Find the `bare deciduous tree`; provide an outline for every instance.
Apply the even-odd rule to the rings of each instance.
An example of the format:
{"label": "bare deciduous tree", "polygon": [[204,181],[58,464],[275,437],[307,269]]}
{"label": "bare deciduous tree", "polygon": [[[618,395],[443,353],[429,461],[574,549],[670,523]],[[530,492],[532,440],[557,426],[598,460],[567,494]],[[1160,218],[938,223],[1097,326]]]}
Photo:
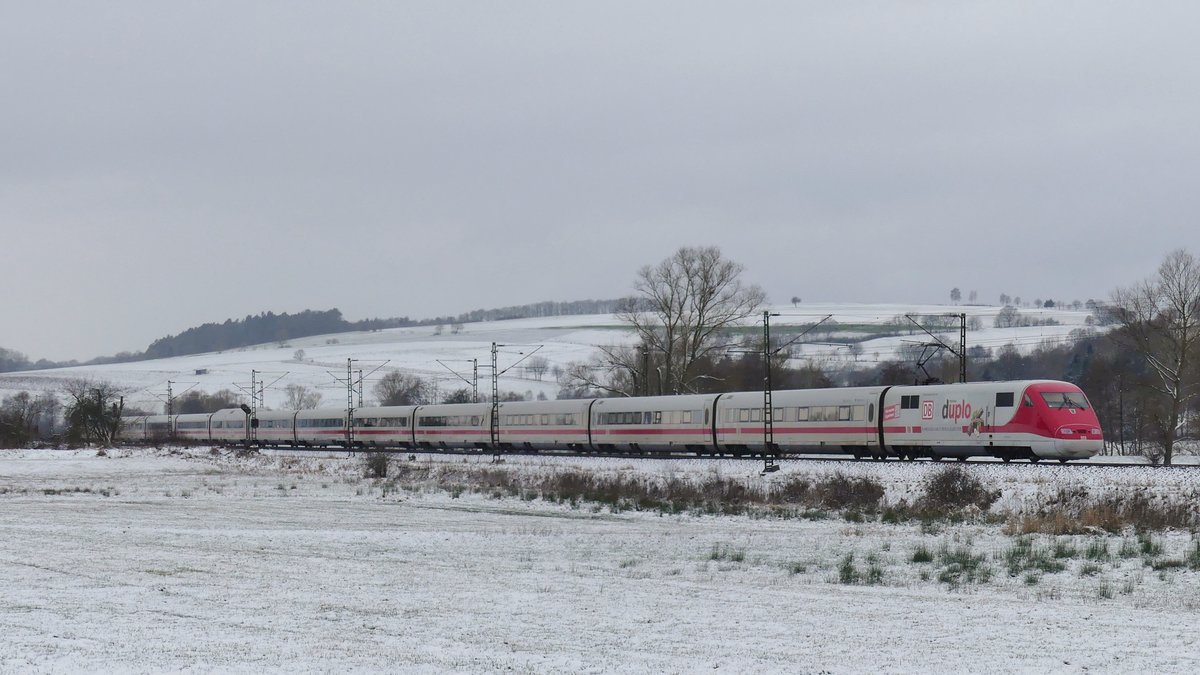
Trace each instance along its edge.
{"label": "bare deciduous tree", "polygon": [[35,437],[41,427],[47,426],[57,411],[58,402],[51,394],[44,394],[36,398],[27,392],[23,391],[5,398],[0,405],[0,447],[22,447]]}
{"label": "bare deciduous tree", "polygon": [[93,441],[106,446],[112,445],[119,435],[124,405],[122,394],[123,390],[112,383],[82,379],[67,381],[63,390],[68,397],[66,416],[68,427],[68,437],[75,442]]}
{"label": "bare deciduous tree", "polygon": [[176,414],[209,413],[228,408],[237,407],[239,396],[229,389],[222,389],[213,394],[198,390],[189,391],[175,398],[172,411]]}
{"label": "bare deciduous tree", "polygon": [[1112,311],[1121,327],[1112,333],[1114,338],[1143,356],[1158,377],[1153,389],[1165,400],[1164,412],[1157,425],[1163,447],[1163,461],[1168,464],[1172,462],[1174,446],[1184,409],[1198,391],[1196,353],[1200,343],[1200,261],[1187,251],[1180,249],[1168,254],[1155,275],[1133,286],[1116,290],[1112,295]]}
{"label": "bare deciduous tree", "polygon": [[285,387],[285,400],[284,407],[289,410],[299,411],[318,407],[323,397],[321,393],[310,389],[304,385],[294,384],[290,384]]}
{"label": "bare deciduous tree", "polygon": [[398,371],[393,371],[384,376],[375,386],[373,390],[380,406],[401,405],[422,405],[430,402],[430,388],[426,382],[419,377]]}
{"label": "bare deciduous tree", "polygon": [[542,380],[545,374],[549,369],[549,361],[545,357],[539,356],[533,356],[527,361],[526,370],[537,380]]}
{"label": "bare deciduous tree", "polygon": [[[724,258],[717,247],[684,247],[658,264],[641,268],[634,285],[639,297],[632,298],[616,316],[636,331],[642,348],[647,350],[652,369],[660,370],[664,392],[677,393],[696,391],[697,382],[709,375],[697,366],[702,361],[709,361],[723,346],[718,338],[724,331],[753,314],[765,300],[765,294],[759,286],[742,283],[743,266]],[[629,359],[627,354],[613,350],[607,354],[615,367],[640,372],[641,358]]]}

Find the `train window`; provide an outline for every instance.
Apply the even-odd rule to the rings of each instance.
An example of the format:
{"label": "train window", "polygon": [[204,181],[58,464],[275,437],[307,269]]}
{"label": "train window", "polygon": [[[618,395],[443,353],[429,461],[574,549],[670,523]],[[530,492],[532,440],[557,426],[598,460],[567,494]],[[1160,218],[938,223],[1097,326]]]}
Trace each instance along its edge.
{"label": "train window", "polygon": [[915,409],[919,408],[919,395],[907,395],[901,397],[901,409]]}
{"label": "train window", "polygon": [[800,422],[809,421],[809,408],[805,407],[798,407],[796,410],[796,421]]}
{"label": "train window", "polygon": [[784,421],[784,409],[780,408],[772,408],[772,421]]}
{"label": "train window", "polygon": [[1060,409],[1064,408],[1077,409],[1088,409],[1087,401],[1081,393],[1071,392],[1044,392],[1041,395],[1047,406],[1053,409]]}
{"label": "train window", "polygon": [[472,416],[470,422],[471,426],[479,426],[481,421],[481,420],[480,416]]}
{"label": "train window", "polygon": [[825,417],[825,408],[821,406],[814,406],[809,409],[809,420],[815,422],[824,421]]}
{"label": "train window", "polygon": [[762,408],[754,408],[750,410],[750,422],[758,422],[762,421]]}
{"label": "train window", "polygon": [[852,421],[860,421],[864,420],[865,414],[865,407],[861,405],[856,405],[858,406],[853,406],[852,413]]}
{"label": "train window", "polygon": [[749,409],[743,408],[738,410],[739,417],[738,422],[748,422],[750,413]]}
{"label": "train window", "polygon": [[874,422],[874,405],[870,404],[868,407],[868,415],[867,422]]}
{"label": "train window", "polygon": [[687,424],[691,424],[693,421],[693,411],[683,411],[682,416],[682,423]]}
{"label": "train window", "polygon": [[1033,407],[1033,400],[1027,395],[1023,395],[1023,403],[1025,407]]}
{"label": "train window", "polygon": [[541,415],[541,422],[542,426],[549,425],[549,416],[545,414]]}
{"label": "train window", "polygon": [[707,425],[709,424],[709,411],[706,407],[704,410],[704,424]]}
{"label": "train window", "polygon": [[662,424],[662,412],[657,410],[654,414],[653,423],[656,424]]}
{"label": "train window", "polygon": [[1013,407],[1014,403],[1014,392],[998,392],[996,395],[996,407]]}
{"label": "train window", "polygon": [[838,421],[851,421],[851,406],[839,406],[837,412],[837,417]]}

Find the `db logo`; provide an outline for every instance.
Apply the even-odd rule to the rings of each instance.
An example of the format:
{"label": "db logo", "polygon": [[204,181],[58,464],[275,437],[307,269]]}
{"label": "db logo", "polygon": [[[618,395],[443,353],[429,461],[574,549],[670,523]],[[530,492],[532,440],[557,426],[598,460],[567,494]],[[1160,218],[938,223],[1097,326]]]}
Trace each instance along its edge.
{"label": "db logo", "polygon": [[934,416],[934,405],[932,401],[928,400],[922,402],[922,420],[931,420]]}

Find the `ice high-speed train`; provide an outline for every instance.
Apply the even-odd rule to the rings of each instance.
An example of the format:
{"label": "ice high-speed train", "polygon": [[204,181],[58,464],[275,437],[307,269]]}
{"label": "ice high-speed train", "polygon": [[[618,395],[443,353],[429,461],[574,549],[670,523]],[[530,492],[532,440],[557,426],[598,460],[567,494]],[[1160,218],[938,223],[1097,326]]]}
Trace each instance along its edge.
{"label": "ice high-speed train", "polygon": [[773,391],[770,424],[764,423],[764,393],[760,392],[500,403],[494,426],[491,403],[269,411],[250,414],[239,408],[212,413],[129,417],[124,420],[125,440],[175,440],[197,443],[366,448],[515,450],[623,453],[693,453],[699,455],[758,455],[768,451],[777,454],[839,454],[862,458],[962,458],[987,455],[1005,460],[1084,459],[1103,450],[1103,435],[1097,418],[1082,390],[1067,382],[1043,380],[957,384]]}

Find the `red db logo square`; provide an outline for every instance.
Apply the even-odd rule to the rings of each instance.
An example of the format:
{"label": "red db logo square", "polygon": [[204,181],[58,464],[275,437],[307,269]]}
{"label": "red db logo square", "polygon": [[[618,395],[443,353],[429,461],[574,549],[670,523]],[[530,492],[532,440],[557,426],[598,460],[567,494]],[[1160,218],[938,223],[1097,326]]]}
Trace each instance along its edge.
{"label": "red db logo square", "polygon": [[928,400],[922,402],[922,420],[932,420],[934,416],[934,405],[932,401]]}

